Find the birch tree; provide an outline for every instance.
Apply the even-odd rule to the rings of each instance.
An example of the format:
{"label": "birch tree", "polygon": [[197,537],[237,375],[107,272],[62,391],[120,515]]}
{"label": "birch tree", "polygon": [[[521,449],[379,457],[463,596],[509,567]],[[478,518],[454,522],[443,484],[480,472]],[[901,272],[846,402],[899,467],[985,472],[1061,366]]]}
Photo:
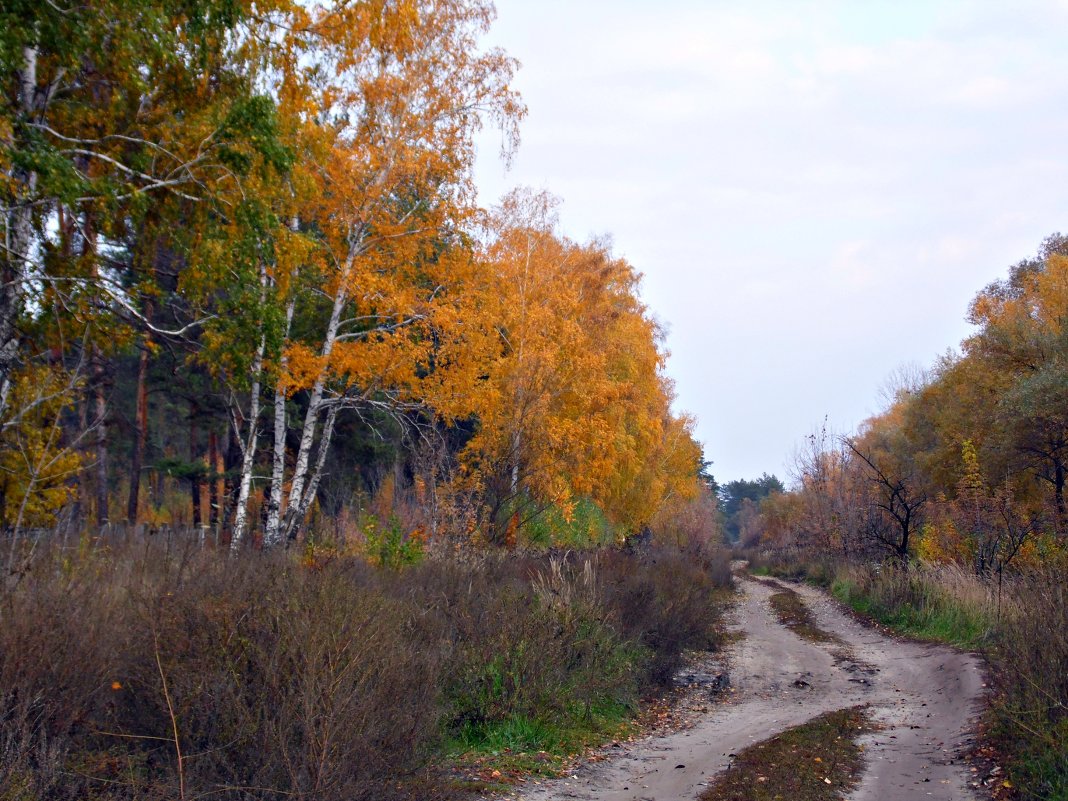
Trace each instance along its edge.
{"label": "birch tree", "polygon": [[[473,136],[487,118],[503,128],[506,143],[514,143],[522,107],[509,86],[515,63],[498,50],[480,51],[478,40],[493,19],[492,5],[478,0],[448,0],[444,2],[379,0],[311,12],[293,26],[306,50],[288,66],[280,97],[287,112],[314,123],[329,143],[316,172],[317,192],[301,210],[302,224],[317,237],[320,253],[317,264],[304,270],[299,281],[309,290],[308,307],[297,311],[305,320],[322,314],[320,325],[308,325],[285,343],[282,394],[307,393],[283,514],[270,517],[266,543],[295,538],[315,496],[339,412],[373,402],[420,401],[419,372],[426,369],[435,318],[450,305],[458,277],[453,268],[463,263],[464,231],[475,211],[470,175],[474,157]],[[271,496],[287,478],[276,469],[285,461],[275,453]]]}

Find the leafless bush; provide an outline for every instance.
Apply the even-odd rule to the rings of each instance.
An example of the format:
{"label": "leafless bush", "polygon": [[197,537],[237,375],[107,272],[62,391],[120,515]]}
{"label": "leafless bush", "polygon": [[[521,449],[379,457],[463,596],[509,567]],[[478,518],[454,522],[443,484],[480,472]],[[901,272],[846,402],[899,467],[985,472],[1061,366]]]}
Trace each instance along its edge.
{"label": "leafless bush", "polygon": [[195,537],[155,538],[40,549],[24,573],[0,590],[0,799],[241,799],[376,799],[441,797],[443,784],[426,782],[429,768],[450,730],[517,716],[565,715],[604,699],[631,704],[648,682],[668,679],[684,648],[713,646],[721,593],[715,566],[667,550],[648,553],[431,559],[400,572],[373,569],[359,560],[342,558],[309,568],[290,555],[246,553],[239,560],[201,547]]}
{"label": "leafless bush", "polygon": [[1062,567],[1047,567],[1024,572],[1010,587],[1013,609],[1002,619],[997,646],[990,655],[995,674],[997,691],[995,707],[1006,743],[1015,757],[1017,781],[1027,799],[1062,798],[1068,796],[1068,752],[1064,749],[1068,738],[1068,592]]}

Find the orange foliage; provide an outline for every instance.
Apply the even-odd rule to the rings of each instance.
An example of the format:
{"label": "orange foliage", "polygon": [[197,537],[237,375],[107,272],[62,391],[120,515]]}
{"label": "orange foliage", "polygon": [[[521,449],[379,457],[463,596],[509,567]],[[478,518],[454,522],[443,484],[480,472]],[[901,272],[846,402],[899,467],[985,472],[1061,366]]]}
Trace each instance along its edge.
{"label": "orange foliage", "polygon": [[492,219],[492,238],[483,258],[489,275],[484,312],[498,336],[498,356],[491,367],[479,411],[480,429],[464,453],[469,476],[486,483],[495,503],[502,507],[523,497],[540,506],[554,505],[566,510],[575,497],[592,497],[615,523],[632,532],[646,524],[664,500],[676,494],[695,497],[700,451],[691,434],[692,422],[671,412],[672,387],[662,372],[665,355],[659,348],[660,332],[636,294],[640,277],[624,260],[613,257],[605,242],[580,245],[556,234],[552,197],[519,191],[509,196]]}

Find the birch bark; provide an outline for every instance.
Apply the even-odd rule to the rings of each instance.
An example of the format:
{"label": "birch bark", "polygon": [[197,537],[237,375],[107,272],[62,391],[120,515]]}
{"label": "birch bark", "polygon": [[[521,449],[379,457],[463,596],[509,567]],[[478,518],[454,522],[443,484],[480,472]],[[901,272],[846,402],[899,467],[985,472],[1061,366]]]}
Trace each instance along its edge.
{"label": "birch bark", "polygon": [[[281,503],[284,489],[286,445],[286,416],[285,411],[286,397],[279,377],[275,384],[273,415],[273,459],[264,542],[265,547],[271,547],[280,544],[283,538],[280,531],[281,517]],[[286,326],[285,333],[287,338],[290,329],[295,309],[295,301],[291,299],[286,310]],[[284,351],[280,363],[280,374],[284,374],[287,367],[287,358]]]}
{"label": "birch bark", "polygon": [[[326,330],[321,351],[322,365],[311,392],[303,426],[301,439],[281,530],[287,540],[295,539],[301,521],[310,505],[313,486],[306,486],[311,465],[311,456],[323,404],[325,387],[328,375],[328,361],[336,343],[342,314],[349,297],[347,285],[359,250],[358,244],[354,241],[350,245],[345,262],[340,273],[330,318]],[[328,437],[332,436],[334,414],[328,415],[329,431],[325,426],[319,444],[320,461],[325,458],[325,452],[330,443]],[[317,487],[317,479],[313,484]]]}
{"label": "birch bark", "polygon": [[[242,545],[247,525],[248,500],[250,495],[258,433],[263,363],[266,347],[266,332],[262,332],[252,364],[252,382],[250,390],[250,400],[247,439],[244,443],[238,495],[235,507],[233,530],[231,541],[231,552],[237,552]],[[265,302],[268,280],[265,263],[261,266],[260,279],[261,287],[260,302],[261,310]]]}
{"label": "birch bark", "polygon": [[[22,311],[28,264],[33,244],[32,210],[30,204],[36,190],[38,176],[35,171],[15,168],[12,173],[15,183],[20,186],[23,201],[7,212],[5,221],[3,267],[0,273],[0,417],[6,412],[11,385],[11,376],[17,364],[19,353],[18,318]],[[21,114],[27,119],[31,118],[37,104],[37,49],[26,46],[23,50],[23,67],[18,76],[21,87],[20,96]]]}

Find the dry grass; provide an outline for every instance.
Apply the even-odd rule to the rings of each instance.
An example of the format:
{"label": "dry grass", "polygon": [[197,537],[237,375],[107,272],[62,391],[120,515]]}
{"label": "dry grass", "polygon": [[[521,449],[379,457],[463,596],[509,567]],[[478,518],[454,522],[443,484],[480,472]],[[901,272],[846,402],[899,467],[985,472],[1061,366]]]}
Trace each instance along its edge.
{"label": "dry grass", "polygon": [[299,798],[319,801],[450,797],[454,792],[436,769],[457,736],[475,748],[506,730],[536,732],[554,742],[594,736],[606,715],[621,716],[677,663],[682,649],[713,646],[724,590],[692,557],[671,551],[558,558],[477,555],[469,559],[431,560],[400,571],[375,569],[356,559],[340,558],[308,568],[288,554],[244,554],[239,560],[199,549],[194,540],[169,539],[115,547],[41,548],[26,573],[0,587],[0,799],[233,799]]}
{"label": "dry grass", "polygon": [[996,695],[993,707],[997,723],[996,732],[1001,748],[1013,756],[1012,776],[1024,799],[1068,799],[1068,587],[1063,570],[1051,567],[1027,572],[1015,578],[1011,585],[1012,609],[1000,621],[995,645],[988,654],[994,672]]}
{"label": "dry grass", "polygon": [[831,588],[834,594],[857,611],[914,637],[950,643],[966,649],[979,649],[990,643],[999,614],[1009,614],[1016,607],[1011,592],[998,592],[997,585],[979,578],[955,566],[916,566],[907,570],[893,565],[885,565],[877,571],[868,566],[851,565],[840,568]]}

